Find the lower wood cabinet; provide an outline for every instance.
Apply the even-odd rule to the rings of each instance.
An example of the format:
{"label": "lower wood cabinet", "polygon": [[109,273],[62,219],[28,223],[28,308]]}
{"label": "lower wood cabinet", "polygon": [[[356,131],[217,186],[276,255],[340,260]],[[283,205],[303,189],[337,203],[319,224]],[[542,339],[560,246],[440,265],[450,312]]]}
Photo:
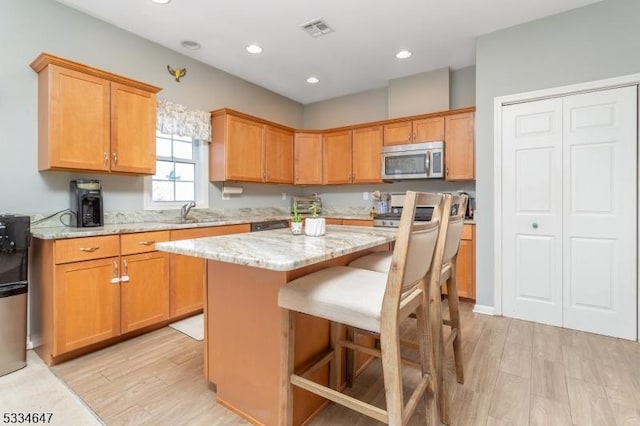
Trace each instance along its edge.
{"label": "lower wood cabinet", "polygon": [[169,255],[155,251],[155,243],[169,240],[169,231],[167,231],[56,240],[44,240],[34,239],[33,246],[32,272],[33,306],[39,313],[39,324],[33,324],[42,335],[42,345],[38,352],[48,364],[52,364],[55,358],[73,351],[149,326],[169,320]]}
{"label": "lower wood cabinet", "polygon": [[121,262],[122,266],[122,277],[120,285],[120,309],[121,333],[125,333],[159,323],[169,318],[169,253],[155,252],[122,256]]}
{"label": "lower wood cabinet", "polygon": [[[103,259],[67,263],[55,266],[52,292],[42,289],[53,297],[40,302],[47,305],[42,306],[44,314],[44,344],[50,346],[50,356],[55,356],[120,335],[120,286],[111,281],[117,275],[119,257],[108,257]],[[51,312],[50,316],[45,314]]]}
{"label": "lower wood cabinet", "polygon": [[475,225],[471,224],[464,224],[457,260],[457,273],[458,291],[459,297],[468,299],[475,300],[476,296],[475,285]]}
{"label": "lower wood cabinet", "polygon": [[[170,317],[173,318],[203,311],[204,287],[206,283],[206,260],[185,255],[170,254]],[[177,230],[169,232],[172,241],[238,233],[250,232],[250,224],[233,225]]]}

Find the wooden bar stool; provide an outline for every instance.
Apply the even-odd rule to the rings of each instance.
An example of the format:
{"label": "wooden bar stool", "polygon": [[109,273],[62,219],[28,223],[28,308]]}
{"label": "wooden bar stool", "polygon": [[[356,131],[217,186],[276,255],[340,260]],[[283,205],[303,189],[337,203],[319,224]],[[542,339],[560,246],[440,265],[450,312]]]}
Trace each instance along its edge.
{"label": "wooden bar stool", "polygon": [[[432,262],[436,249],[445,196],[438,194],[417,193],[408,191],[388,274],[343,266],[327,268],[296,279],[280,289],[278,301],[283,313],[282,366],[283,374],[282,383],[280,425],[292,425],[292,400],[293,386],[299,387],[387,424],[405,425],[415,410],[420,399],[426,396],[427,424],[436,423],[435,406],[438,394],[435,381],[429,328],[428,280],[435,274],[440,274],[440,263]],[[356,399],[338,391],[342,384],[342,353],[344,347],[359,350],[381,358],[386,401],[386,410]],[[294,371],[295,316],[298,312],[326,319],[331,322],[331,347],[327,354],[321,354],[313,365],[300,372]],[[399,324],[412,313],[416,314],[420,355],[421,379],[406,403],[404,404],[401,367]],[[380,349],[364,348],[340,337],[344,325],[379,335]],[[425,223],[414,223],[415,205],[425,203],[436,206],[432,220]],[[307,379],[310,374],[325,364],[329,365],[330,383],[328,387]],[[438,266],[436,272],[431,269],[432,264]]]}
{"label": "wooden bar stool", "polygon": [[[451,215],[447,224],[446,231],[441,226],[441,232],[447,232],[443,254],[443,263],[439,282],[444,285],[447,295],[450,318],[449,320],[442,319],[443,324],[451,327],[451,332],[445,345],[453,342],[453,348],[457,382],[464,384],[464,372],[461,346],[462,342],[460,327],[459,304],[456,267],[458,254],[468,199],[467,194],[452,196],[451,207]],[[391,254],[387,252],[376,252],[357,259],[351,262],[348,266],[384,273],[388,272],[391,262]]]}

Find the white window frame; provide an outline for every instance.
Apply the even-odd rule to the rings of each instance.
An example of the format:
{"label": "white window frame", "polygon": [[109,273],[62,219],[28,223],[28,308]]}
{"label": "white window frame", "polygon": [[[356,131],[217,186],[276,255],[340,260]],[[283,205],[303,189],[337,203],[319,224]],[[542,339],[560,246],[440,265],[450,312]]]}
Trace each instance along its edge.
{"label": "white window frame", "polygon": [[[208,199],[208,147],[209,143],[205,141],[194,141],[195,179],[195,198],[196,208],[209,208]],[[153,176],[145,176],[143,180],[144,199],[143,206],[144,210],[161,210],[180,209],[185,203],[185,201],[173,201],[169,202],[165,201],[154,201],[152,195],[152,180]]]}

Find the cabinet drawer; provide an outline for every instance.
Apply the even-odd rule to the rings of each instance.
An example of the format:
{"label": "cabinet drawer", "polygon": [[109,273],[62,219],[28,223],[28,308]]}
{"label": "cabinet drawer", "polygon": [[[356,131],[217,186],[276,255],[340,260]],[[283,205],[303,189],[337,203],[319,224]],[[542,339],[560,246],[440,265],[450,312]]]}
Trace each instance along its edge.
{"label": "cabinet drawer", "polygon": [[343,219],[342,223],[343,225],[358,226],[372,227],[373,225],[373,220],[368,220],[348,219]]}
{"label": "cabinet drawer", "polygon": [[149,232],[126,234],[121,235],[121,255],[127,255],[155,251],[155,243],[160,242],[169,241],[170,231],[152,231],[154,232]]}
{"label": "cabinet drawer", "polygon": [[473,240],[473,237],[474,225],[469,224],[465,224],[463,227],[462,236],[461,234],[461,239],[466,240]]}
{"label": "cabinet drawer", "polygon": [[58,264],[117,256],[119,255],[120,243],[120,237],[117,235],[112,235],[108,236],[101,236],[69,239],[57,240],[55,244],[55,263]]}

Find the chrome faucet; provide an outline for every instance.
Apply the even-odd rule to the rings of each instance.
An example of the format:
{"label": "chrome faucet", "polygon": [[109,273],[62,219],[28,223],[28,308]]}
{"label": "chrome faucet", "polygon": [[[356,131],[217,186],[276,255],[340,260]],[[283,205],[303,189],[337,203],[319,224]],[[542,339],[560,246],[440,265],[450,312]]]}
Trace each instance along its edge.
{"label": "chrome faucet", "polygon": [[195,207],[196,205],[195,201],[190,201],[182,206],[181,209],[181,219],[186,221],[188,213],[190,212],[191,208]]}

